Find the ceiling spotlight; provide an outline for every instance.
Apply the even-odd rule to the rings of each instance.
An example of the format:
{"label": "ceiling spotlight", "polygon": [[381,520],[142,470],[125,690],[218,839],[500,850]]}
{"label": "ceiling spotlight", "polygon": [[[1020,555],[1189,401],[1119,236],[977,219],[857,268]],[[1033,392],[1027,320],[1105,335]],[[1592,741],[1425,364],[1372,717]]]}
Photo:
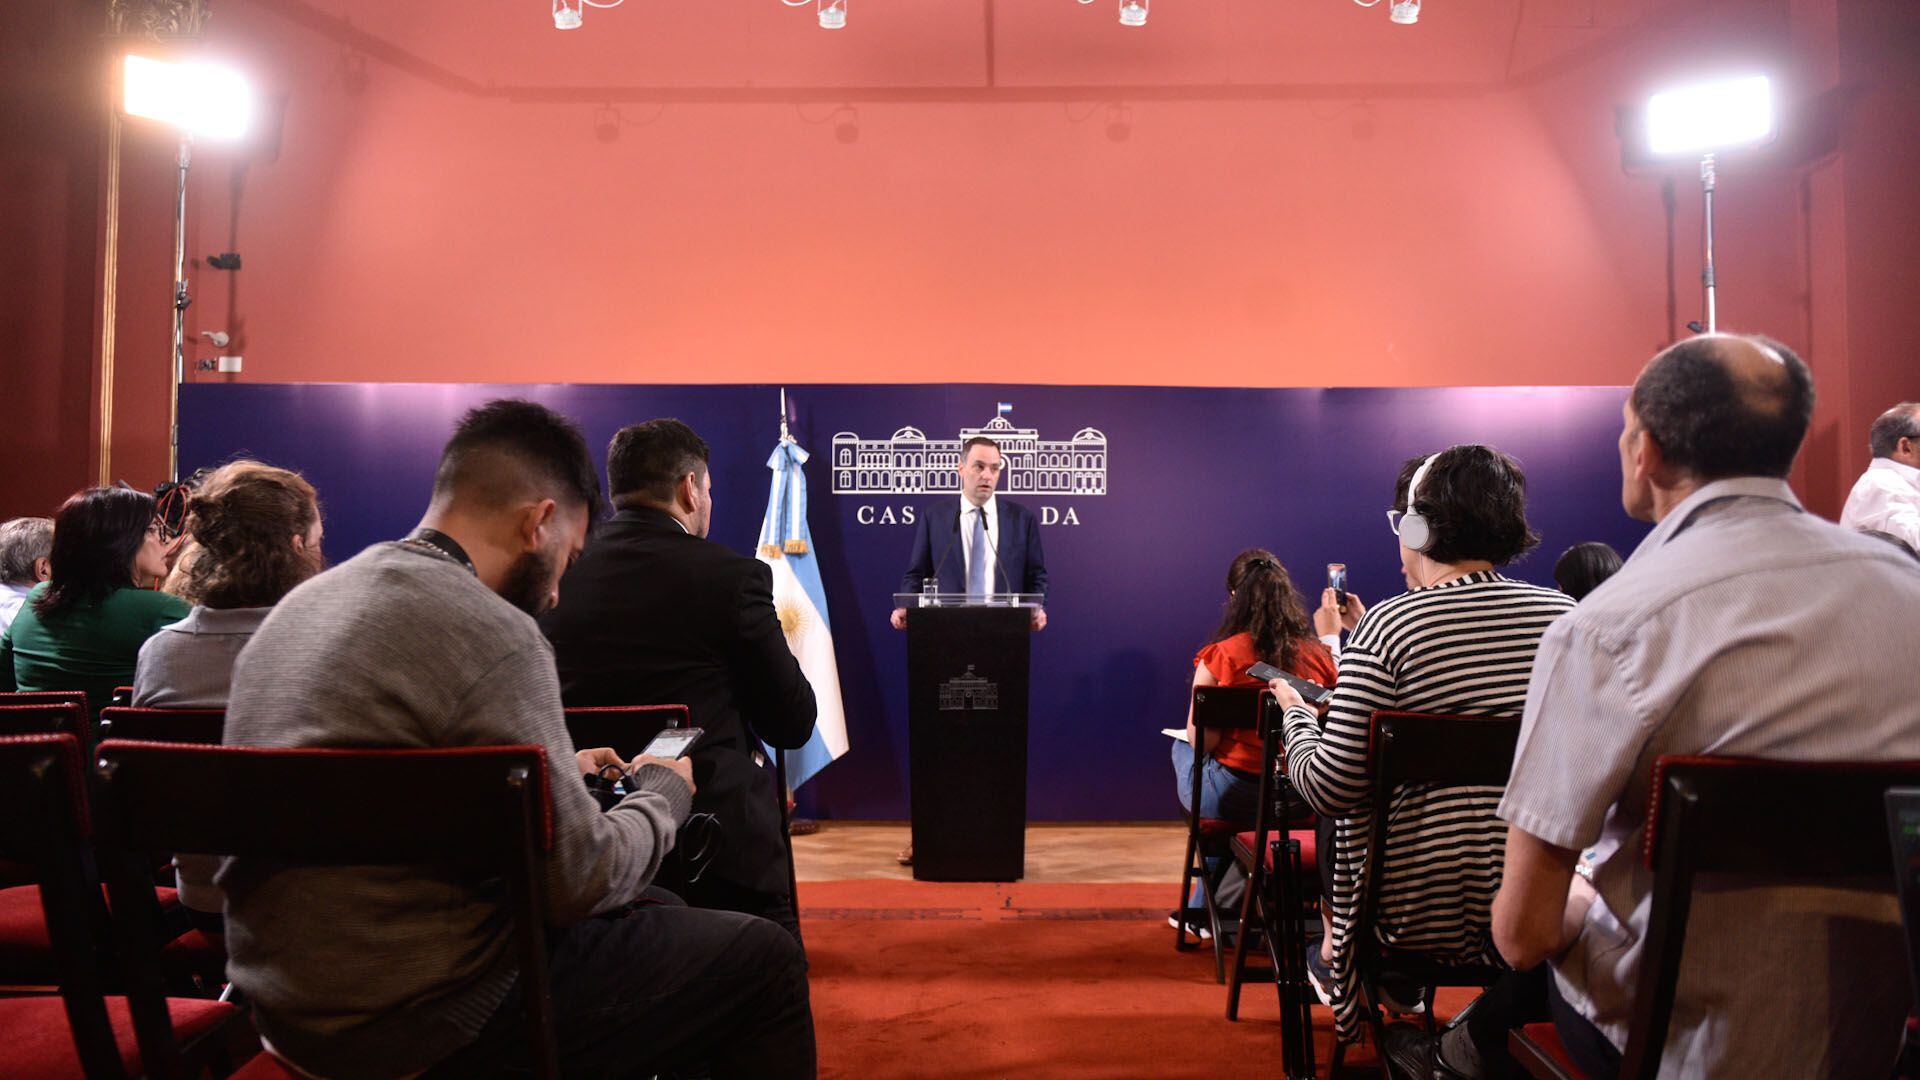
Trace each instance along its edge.
{"label": "ceiling spotlight", "polygon": [[1421,0],[1395,0],[1389,5],[1390,21],[1395,24],[1406,25],[1412,25],[1417,23],[1421,6]]}
{"label": "ceiling spotlight", "polygon": [[552,0],[552,14],[555,28],[561,30],[579,29],[583,24],[584,12],[583,0]]}
{"label": "ceiling spotlight", "polygon": [[1122,26],[1139,27],[1146,25],[1149,11],[1149,0],[1119,0],[1118,17]]}
{"label": "ceiling spotlight", "polygon": [[848,0],[816,0],[816,7],[819,26],[823,29],[842,29],[846,26],[848,11]]}

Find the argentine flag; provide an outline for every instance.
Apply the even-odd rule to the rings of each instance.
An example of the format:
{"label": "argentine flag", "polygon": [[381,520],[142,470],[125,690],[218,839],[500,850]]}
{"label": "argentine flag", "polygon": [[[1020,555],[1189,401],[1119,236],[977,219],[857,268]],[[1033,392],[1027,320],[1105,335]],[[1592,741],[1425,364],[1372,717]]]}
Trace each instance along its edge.
{"label": "argentine flag", "polygon": [[802,466],[809,456],[794,440],[783,436],[767,463],[774,476],[756,555],[772,569],[774,605],[788,644],[813,690],[817,705],[816,727],[807,745],[788,753],[786,782],[794,790],[849,749],[835,654],[819,570],[812,546],[806,514],[806,487]]}

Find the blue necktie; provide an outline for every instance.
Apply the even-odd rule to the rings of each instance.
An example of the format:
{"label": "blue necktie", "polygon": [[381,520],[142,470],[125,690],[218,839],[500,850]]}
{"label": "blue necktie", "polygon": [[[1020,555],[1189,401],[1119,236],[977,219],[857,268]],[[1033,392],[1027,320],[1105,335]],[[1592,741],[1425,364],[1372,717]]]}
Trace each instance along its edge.
{"label": "blue necktie", "polygon": [[988,593],[986,560],[987,540],[983,508],[976,507],[974,511],[976,518],[972,531],[969,550],[968,593],[970,599],[984,599]]}

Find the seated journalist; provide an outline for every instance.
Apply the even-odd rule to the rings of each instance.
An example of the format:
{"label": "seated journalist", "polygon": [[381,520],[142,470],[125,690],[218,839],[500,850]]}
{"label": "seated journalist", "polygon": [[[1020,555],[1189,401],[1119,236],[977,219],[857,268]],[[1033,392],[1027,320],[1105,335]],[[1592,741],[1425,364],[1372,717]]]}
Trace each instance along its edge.
{"label": "seated journalist", "polygon": [[[1362,889],[1379,889],[1379,940],[1445,961],[1498,963],[1491,936],[1491,906],[1503,863],[1506,830],[1494,813],[1502,790],[1497,787],[1401,787],[1389,808],[1372,805],[1368,721],[1379,709],[1494,717],[1519,716],[1539,638],[1574,602],[1562,593],[1507,578],[1498,571],[1538,543],[1526,520],[1526,480],[1515,459],[1487,445],[1458,445],[1404,465],[1389,517],[1409,591],[1376,604],[1360,618],[1341,654],[1338,683],[1323,728],[1315,714],[1284,681],[1271,684],[1285,711],[1286,754],[1292,783],[1320,816],[1318,851],[1331,934],[1308,957],[1311,977],[1334,1011],[1340,1039],[1357,1038],[1362,1021],[1354,965],[1355,950],[1380,944],[1353,940],[1353,926]],[[1362,857],[1375,813],[1389,813],[1387,863],[1369,868]],[[1404,1012],[1416,1006],[1385,986],[1390,1005]],[[1483,1036],[1504,1046],[1505,1030]]]}
{"label": "seated journalist", "polygon": [[[689,813],[694,790],[689,764],[641,758],[631,763],[630,794],[604,813],[580,777],[620,760],[607,748],[576,752],[567,733],[552,654],[532,617],[558,603],[560,578],[584,546],[599,487],[585,443],[572,422],[535,403],[493,401],[466,414],[441,457],[425,517],[407,539],[378,544],[294,589],[269,614],[235,664],[225,741],[250,746],[446,747],[534,743],[548,750],[553,846],[546,863],[554,1015],[562,1070],[569,1076],[643,1076],[679,1068],[714,1077],[811,1077],[814,1045],[803,954],[793,938],[772,922],[741,914],[692,909],[643,895]],[[526,1073],[530,1057],[510,920],[499,883],[433,865],[411,867],[301,866],[253,858],[227,858],[216,881],[226,890],[229,973],[275,1051],[313,1075],[464,1077]]]}

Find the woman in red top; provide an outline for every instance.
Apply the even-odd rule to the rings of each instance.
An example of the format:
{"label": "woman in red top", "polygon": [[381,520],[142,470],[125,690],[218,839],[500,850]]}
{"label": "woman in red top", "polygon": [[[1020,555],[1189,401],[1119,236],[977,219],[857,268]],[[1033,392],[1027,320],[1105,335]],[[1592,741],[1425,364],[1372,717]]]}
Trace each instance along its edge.
{"label": "woman in red top", "polygon": [[[1234,559],[1227,574],[1228,597],[1222,623],[1196,657],[1192,686],[1264,686],[1244,672],[1259,660],[1330,688],[1338,671],[1331,651],[1319,640],[1285,568],[1270,551],[1249,548]],[[1257,806],[1263,747],[1259,733],[1250,730],[1207,732],[1204,750],[1210,755],[1203,765],[1200,817],[1251,825]],[[1190,707],[1186,741],[1174,740],[1171,756],[1182,808],[1191,812],[1193,747],[1195,736]],[[1220,859],[1209,858],[1209,871],[1218,874]],[[1200,901],[1197,891],[1189,906],[1198,908]]]}

